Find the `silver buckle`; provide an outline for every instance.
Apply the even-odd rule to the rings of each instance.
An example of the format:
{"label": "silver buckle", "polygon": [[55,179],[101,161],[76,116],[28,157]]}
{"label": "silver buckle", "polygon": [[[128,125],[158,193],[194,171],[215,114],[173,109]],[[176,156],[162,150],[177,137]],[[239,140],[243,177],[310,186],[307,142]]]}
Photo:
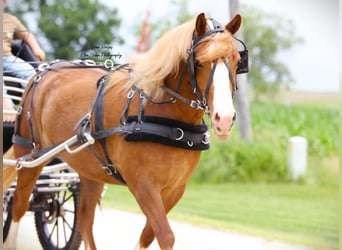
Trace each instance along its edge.
{"label": "silver buckle", "polygon": [[184,131],[182,129],[178,128],[177,127],[177,131],[180,131],[181,133],[181,135],[180,136],[175,139],[177,140],[181,140],[184,136]]}
{"label": "silver buckle", "polygon": [[203,136],[202,143],[205,144],[209,144],[210,142],[210,138],[211,140],[210,135],[208,132],[204,133]]}

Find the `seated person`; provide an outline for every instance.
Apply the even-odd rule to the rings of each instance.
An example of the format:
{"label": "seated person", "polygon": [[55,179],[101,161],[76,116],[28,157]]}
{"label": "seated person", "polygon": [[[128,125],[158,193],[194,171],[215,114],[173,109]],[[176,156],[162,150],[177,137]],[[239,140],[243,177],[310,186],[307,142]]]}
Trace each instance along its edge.
{"label": "seated person", "polygon": [[[38,43],[33,34],[27,30],[25,26],[14,16],[4,12],[3,15],[3,71],[14,77],[29,80],[36,72],[33,66],[27,62],[20,58],[13,55],[11,51],[11,43],[13,39],[20,39],[24,41],[31,49],[36,58],[41,61],[45,61],[45,52],[41,48]],[[7,0],[3,0],[3,11],[7,4]]]}

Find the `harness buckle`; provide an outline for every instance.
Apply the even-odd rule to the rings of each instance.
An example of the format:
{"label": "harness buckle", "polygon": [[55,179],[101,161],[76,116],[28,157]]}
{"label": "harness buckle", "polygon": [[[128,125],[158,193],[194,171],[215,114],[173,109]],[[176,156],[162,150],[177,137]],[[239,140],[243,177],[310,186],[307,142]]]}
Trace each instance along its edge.
{"label": "harness buckle", "polygon": [[17,110],[17,115],[21,115],[23,110],[23,107],[21,106],[19,106]]}
{"label": "harness buckle", "polygon": [[191,100],[189,104],[192,108],[199,109],[200,110],[204,110],[201,104],[202,103],[198,103],[200,102],[198,101]]}
{"label": "harness buckle", "polygon": [[207,101],[205,97],[203,97],[202,101],[202,105],[205,106],[207,106]]}
{"label": "harness buckle", "polygon": [[112,175],[112,171],[110,167],[108,166],[103,166],[103,170],[108,174],[106,175]]}
{"label": "harness buckle", "polygon": [[34,79],[33,83],[37,84],[41,79],[43,77],[39,74],[40,75],[37,75]]}

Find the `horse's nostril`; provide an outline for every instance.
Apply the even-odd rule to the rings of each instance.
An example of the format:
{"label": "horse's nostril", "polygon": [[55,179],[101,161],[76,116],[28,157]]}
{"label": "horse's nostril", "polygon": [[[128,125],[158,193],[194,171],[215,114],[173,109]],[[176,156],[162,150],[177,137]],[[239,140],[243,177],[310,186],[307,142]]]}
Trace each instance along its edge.
{"label": "horse's nostril", "polygon": [[214,120],[218,122],[220,121],[220,117],[218,113],[215,113]]}
{"label": "horse's nostril", "polygon": [[233,122],[236,120],[237,116],[236,112],[234,112],[234,115],[232,119]]}

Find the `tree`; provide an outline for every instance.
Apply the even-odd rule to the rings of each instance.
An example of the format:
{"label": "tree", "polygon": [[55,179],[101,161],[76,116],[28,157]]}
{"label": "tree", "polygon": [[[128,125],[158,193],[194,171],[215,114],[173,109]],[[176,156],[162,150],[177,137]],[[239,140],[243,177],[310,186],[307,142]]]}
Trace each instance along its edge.
{"label": "tree", "polygon": [[82,51],[86,51],[92,49],[98,45],[110,45],[115,42],[121,44],[125,41],[118,35],[118,29],[121,20],[118,17],[117,9],[112,9],[96,0],[80,0],[76,1],[72,0],[57,1],[41,0],[31,0],[23,4],[16,4],[12,2],[10,6],[12,11],[25,20],[24,14],[29,12],[34,13],[39,16],[38,21],[38,26],[43,35],[47,40],[50,46],[45,46],[52,49],[47,49],[51,57],[63,59],[72,59],[79,58]]}
{"label": "tree", "polygon": [[273,95],[278,91],[281,84],[290,84],[293,80],[291,74],[286,65],[281,62],[277,56],[281,52],[290,48],[296,44],[302,42],[302,38],[296,36],[294,24],[291,20],[286,20],[276,15],[267,13],[258,9],[244,5],[242,5],[242,11],[245,13],[244,18],[243,36],[247,45],[249,46],[250,70],[248,76],[250,84],[254,91],[254,98],[258,100],[261,94],[269,94]]}
{"label": "tree", "polygon": [[[239,132],[242,139],[246,141],[250,141],[251,127],[251,119],[249,105],[247,78],[247,74],[243,74],[237,77],[238,85],[238,90],[236,95],[236,99],[238,114],[237,119],[238,117]],[[230,15],[232,19],[239,11],[239,0],[229,0],[230,11]],[[243,25],[237,35],[241,39],[243,39],[243,32],[241,32],[241,29],[244,29],[245,21],[243,21]]]}

